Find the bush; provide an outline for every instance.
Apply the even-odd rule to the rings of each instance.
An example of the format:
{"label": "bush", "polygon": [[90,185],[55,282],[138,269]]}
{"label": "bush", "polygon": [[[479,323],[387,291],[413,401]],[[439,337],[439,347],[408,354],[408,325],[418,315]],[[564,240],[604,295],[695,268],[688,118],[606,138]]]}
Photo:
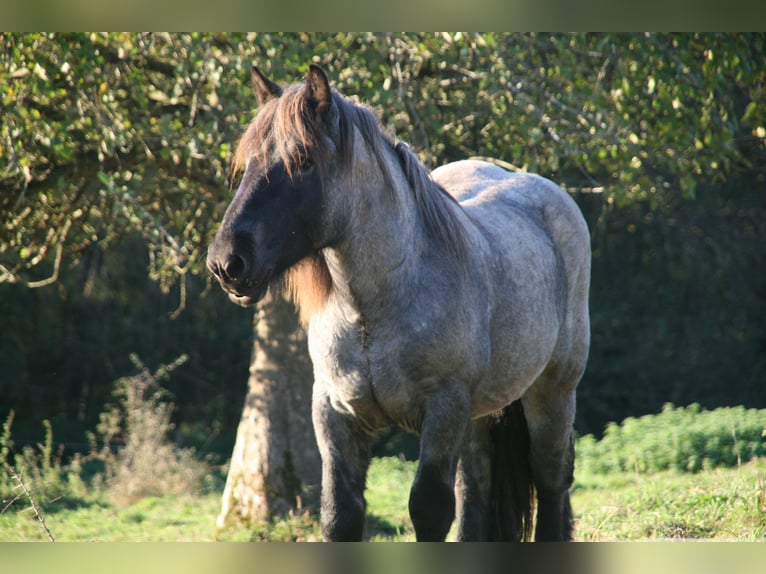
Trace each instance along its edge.
{"label": "bush", "polygon": [[[193,449],[179,449],[169,441],[168,436],[173,427],[170,421],[173,405],[167,401],[168,393],[158,382],[187,360],[187,355],[182,355],[169,365],[160,367],[153,373],[141,363],[137,356],[132,355],[131,359],[139,370],[138,374],[119,379],[115,384],[114,396],[118,399],[117,403],[109,406],[101,415],[96,435],[90,433],[91,451],[90,459],[101,460],[105,466],[104,472],[96,477],[96,485],[105,485],[116,503],[129,504],[143,497],[170,494],[192,493],[198,490],[207,469],[205,463],[195,458]],[[96,448],[100,439],[102,447]]]}
{"label": "bush", "polygon": [[0,499],[3,503],[1,510],[10,507],[15,501],[22,501],[23,505],[28,497],[23,490],[22,483],[33,492],[37,501],[42,503],[59,498],[67,494],[66,472],[62,467],[60,450],[55,456],[52,428],[49,420],[42,421],[45,432],[45,441],[34,446],[25,446],[18,452],[14,453],[14,444],[11,438],[11,429],[15,414],[12,410],[4,423],[0,440]]}
{"label": "bush", "polygon": [[118,504],[130,504],[144,497],[198,492],[210,470],[206,462],[196,458],[193,450],[178,448],[168,439],[173,427],[170,421],[173,405],[159,382],[187,360],[183,354],[172,363],[152,372],[135,356],[130,356],[139,373],[116,380],[113,395],[117,400],[102,413],[95,433],[89,433],[90,453],[85,456],[77,453],[64,465],[60,451],[54,452],[53,428],[48,420],[42,421],[46,432],[44,443],[16,450],[10,433],[14,416],[13,410],[4,422],[0,438],[0,500],[4,501],[0,511],[8,510],[17,500],[19,509],[32,499],[22,488],[21,481],[40,506],[62,498],[82,499],[88,496],[105,494]]}
{"label": "bush", "polygon": [[591,435],[586,435],[577,440],[578,468],[597,474],[627,471],[646,473],[668,470],[691,472],[720,467],[733,467],[757,457],[766,455],[766,410],[729,407],[706,411],[697,404],[681,407],[665,404],[660,414],[626,418],[621,424],[609,423],[601,440],[597,440]]}

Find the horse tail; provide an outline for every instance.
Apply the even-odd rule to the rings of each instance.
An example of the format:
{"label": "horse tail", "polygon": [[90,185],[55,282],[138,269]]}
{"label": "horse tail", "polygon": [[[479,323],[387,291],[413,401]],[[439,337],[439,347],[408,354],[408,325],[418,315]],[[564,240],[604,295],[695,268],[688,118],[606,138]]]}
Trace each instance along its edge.
{"label": "horse tail", "polygon": [[532,536],[532,520],[534,508],[535,492],[530,463],[530,439],[525,415],[521,400],[517,400],[504,408],[500,416],[490,427],[490,434],[493,448],[491,493],[490,508],[493,513],[490,535],[492,540],[505,541],[530,541]]}

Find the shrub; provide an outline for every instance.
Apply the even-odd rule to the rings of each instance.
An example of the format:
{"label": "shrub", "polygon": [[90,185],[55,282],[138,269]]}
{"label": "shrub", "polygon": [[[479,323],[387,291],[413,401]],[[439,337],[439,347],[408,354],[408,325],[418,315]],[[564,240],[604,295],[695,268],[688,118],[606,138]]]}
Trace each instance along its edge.
{"label": "shrub", "polygon": [[153,373],[141,363],[137,356],[132,355],[131,359],[139,370],[137,374],[119,379],[115,384],[114,396],[119,400],[101,413],[96,435],[90,434],[91,458],[103,462],[106,470],[96,477],[96,485],[104,484],[116,503],[128,504],[146,496],[158,496],[169,494],[193,493],[197,491],[207,470],[207,464],[195,458],[193,449],[179,449],[169,441],[168,435],[173,428],[171,421],[173,404],[168,401],[168,393],[158,383],[188,359],[184,354],[170,364],[159,368]]}
{"label": "shrub", "polygon": [[116,380],[113,395],[117,400],[102,412],[95,433],[89,433],[90,453],[85,456],[76,453],[67,464],[62,464],[61,450],[54,452],[53,430],[49,420],[42,421],[46,432],[44,443],[16,450],[11,435],[14,411],[5,419],[0,436],[0,498],[3,502],[0,511],[25,505],[31,498],[20,490],[22,480],[38,503],[44,505],[60,498],[84,498],[90,494],[106,493],[118,504],[130,504],[143,497],[198,492],[209,469],[207,462],[196,459],[193,449],[178,448],[168,439],[173,427],[171,420],[173,406],[166,391],[158,383],[186,361],[187,357],[183,355],[170,364],[162,366],[152,373],[136,356],[130,356],[139,373]]}
{"label": "shrub", "polygon": [[44,443],[38,443],[35,447],[25,446],[18,452],[14,452],[14,444],[11,438],[11,429],[15,414],[12,410],[4,423],[0,441],[0,498],[3,502],[1,510],[11,506],[16,500],[21,500],[23,505],[28,497],[20,491],[22,481],[34,494],[38,502],[43,503],[64,496],[67,492],[66,472],[62,467],[60,449],[54,456],[54,447],[52,427],[49,420],[42,421],[45,432]]}
{"label": "shrub", "polygon": [[647,473],[671,469],[682,472],[697,472],[704,469],[736,466],[757,457],[766,455],[766,410],[748,409],[741,406],[720,408],[708,412],[697,404],[681,407],[665,404],[660,414],[626,418],[621,424],[611,423],[607,425],[603,438],[597,441],[591,434],[577,439],[578,468],[597,474],[626,471]]}

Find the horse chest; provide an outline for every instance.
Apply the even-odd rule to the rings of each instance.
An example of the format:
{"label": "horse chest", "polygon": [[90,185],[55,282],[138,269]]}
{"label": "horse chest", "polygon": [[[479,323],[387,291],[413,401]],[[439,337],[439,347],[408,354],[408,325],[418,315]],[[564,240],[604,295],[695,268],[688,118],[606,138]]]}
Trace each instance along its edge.
{"label": "horse chest", "polygon": [[411,391],[412,385],[407,383],[403,374],[397,366],[398,354],[394,349],[384,348],[374,340],[361,324],[353,324],[341,329],[311,328],[309,334],[309,348],[314,368],[316,383],[325,386],[335,409],[353,416],[362,421],[372,429],[377,430],[394,425],[411,426],[417,417],[418,408]]}

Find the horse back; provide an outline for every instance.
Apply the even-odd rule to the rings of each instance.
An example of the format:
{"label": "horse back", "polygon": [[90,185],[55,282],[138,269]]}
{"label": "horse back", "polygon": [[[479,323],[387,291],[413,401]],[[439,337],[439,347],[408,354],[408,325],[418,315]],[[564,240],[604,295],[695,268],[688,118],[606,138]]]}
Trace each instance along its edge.
{"label": "horse back", "polygon": [[560,255],[565,266],[590,263],[590,235],[581,212],[572,198],[552,181],[535,174],[509,172],[492,163],[476,160],[464,160],[445,165],[431,172],[433,179],[456,198],[472,221],[494,245],[505,244],[504,238],[516,236],[516,246],[523,235],[543,234]]}

